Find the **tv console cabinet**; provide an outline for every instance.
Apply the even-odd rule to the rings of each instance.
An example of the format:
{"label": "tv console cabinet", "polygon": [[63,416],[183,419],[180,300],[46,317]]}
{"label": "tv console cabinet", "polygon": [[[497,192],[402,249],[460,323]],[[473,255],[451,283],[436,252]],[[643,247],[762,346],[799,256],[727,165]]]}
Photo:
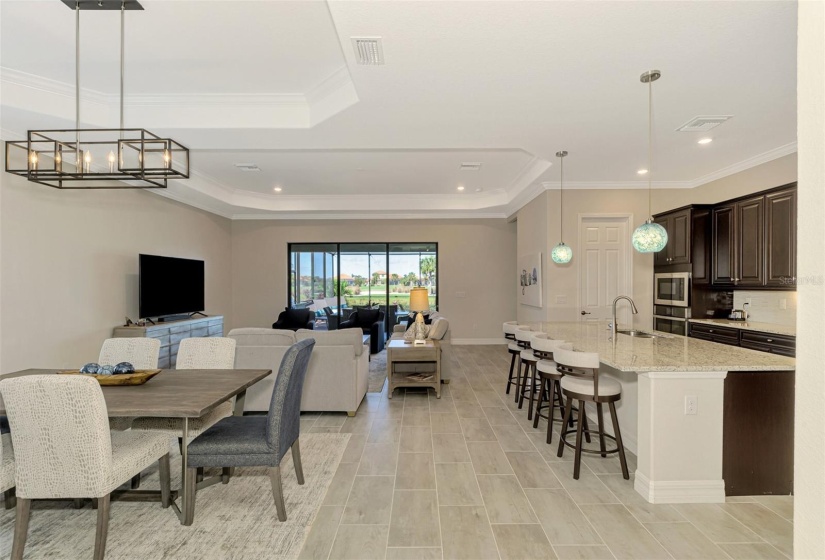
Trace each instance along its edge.
{"label": "tv console cabinet", "polygon": [[195,337],[222,337],[224,332],[224,321],[223,316],[208,316],[176,321],[163,322],[155,325],[139,326],[118,326],[113,329],[113,337],[117,338],[132,337],[147,337],[159,339],[161,344],[158,367],[163,369],[175,367],[180,341],[186,338]]}

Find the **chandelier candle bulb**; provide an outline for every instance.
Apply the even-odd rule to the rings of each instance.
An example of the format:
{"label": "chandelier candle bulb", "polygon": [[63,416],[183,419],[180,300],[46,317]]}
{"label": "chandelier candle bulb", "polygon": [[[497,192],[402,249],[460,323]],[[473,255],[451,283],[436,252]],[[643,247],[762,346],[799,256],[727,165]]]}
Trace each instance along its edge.
{"label": "chandelier candle bulb", "polygon": [[110,151],[109,156],[108,154],[109,173],[113,172],[114,166],[116,159],[115,155],[113,151]]}
{"label": "chandelier candle bulb", "polygon": [[36,151],[32,151],[29,160],[30,158],[30,169],[35,170],[37,170],[38,158],[37,152]]}

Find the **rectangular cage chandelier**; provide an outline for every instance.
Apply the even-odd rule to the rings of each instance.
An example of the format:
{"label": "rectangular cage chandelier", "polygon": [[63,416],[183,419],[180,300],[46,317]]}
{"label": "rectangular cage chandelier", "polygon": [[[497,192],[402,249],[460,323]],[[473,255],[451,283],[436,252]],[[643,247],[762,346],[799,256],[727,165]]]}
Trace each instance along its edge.
{"label": "rectangular cage chandelier", "polygon": [[[24,177],[33,182],[60,189],[166,188],[170,179],[185,179],[189,177],[189,149],[172,139],[159,136],[141,128],[124,128],[124,30],[125,10],[143,10],[138,0],[61,0],[76,11],[76,129],[29,130],[26,140],[7,141],[5,147],[5,171]],[[121,10],[120,61],[120,128],[80,129],[80,10]]]}

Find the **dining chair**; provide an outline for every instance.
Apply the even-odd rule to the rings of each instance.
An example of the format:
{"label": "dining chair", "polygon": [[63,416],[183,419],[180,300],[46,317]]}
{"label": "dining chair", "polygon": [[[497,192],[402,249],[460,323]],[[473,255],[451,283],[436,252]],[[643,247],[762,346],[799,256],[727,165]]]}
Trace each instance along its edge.
{"label": "dining chair", "polygon": [[3,433],[0,437],[0,468],[0,492],[4,492],[4,501],[5,509],[11,509],[15,504],[15,497],[13,489],[15,485],[14,477],[15,471],[14,453],[10,433]]}
{"label": "dining chair", "polygon": [[[236,343],[235,339],[223,337],[194,337],[181,340],[175,370],[230,369],[234,367]],[[221,419],[232,414],[233,410],[234,399],[222,403],[201,417],[189,420],[189,427],[188,431],[191,439],[198,435]],[[134,420],[132,424],[132,430],[143,430],[162,431],[178,437],[182,431],[182,418],[156,418],[142,417]]]}
{"label": "dining chair", "polygon": [[[153,338],[135,338],[112,338],[104,340],[98,360],[99,365],[115,365],[121,362],[130,362],[136,370],[157,369],[160,349],[160,340]],[[115,430],[128,430],[135,418],[127,417],[118,417],[109,419],[110,429]]]}
{"label": "dining chair", "polygon": [[193,440],[188,447],[188,474],[186,491],[191,497],[187,505],[189,509],[184,515],[193,520],[197,486],[195,482],[197,469],[207,467],[223,467],[262,466],[269,467],[269,476],[278,519],[283,522],[287,519],[282,486],[280,466],[284,455],[291,449],[297,481],[302,485],[304,481],[299,444],[301,396],[308,363],[315,343],[315,339],[305,339],[291,346],[284,355],[279,368],[267,416],[231,416],[223,419]]}
{"label": "dining chair", "polygon": [[82,497],[97,499],[97,526],[94,550],[94,559],[104,558],[109,521],[111,492],[157,460],[159,464],[162,507],[169,507],[170,500],[169,439],[163,434],[129,431],[109,431],[107,409],[101,388],[96,380],[90,377],[52,374],[24,376],[1,380],[0,386],[10,422],[15,464],[15,481],[17,497],[15,525],[11,559],[22,560],[27,536],[32,499],[68,499]]}

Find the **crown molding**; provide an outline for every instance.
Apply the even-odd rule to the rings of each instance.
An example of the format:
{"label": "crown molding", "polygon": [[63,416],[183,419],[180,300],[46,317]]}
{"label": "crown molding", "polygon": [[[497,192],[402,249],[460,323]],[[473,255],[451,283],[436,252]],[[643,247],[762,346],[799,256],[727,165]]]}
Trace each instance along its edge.
{"label": "crown molding", "polygon": [[409,220],[458,219],[506,219],[506,214],[502,212],[477,212],[473,211],[461,212],[447,212],[439,213],[420,211],[422,212],[411,212],[395,213],[383,211],[381,213],[343,212],[312,212],[302,213],[298,212],[257,214],[231,214],[231,220],[391,220],[396,220],[400,219]]}
{"label": "crown molding", "polygon": [[799,147],[797,142],[792,142],[741,161],[690,181],[691,185],[689,188],[697,187],[746,170],[797,152]]}

